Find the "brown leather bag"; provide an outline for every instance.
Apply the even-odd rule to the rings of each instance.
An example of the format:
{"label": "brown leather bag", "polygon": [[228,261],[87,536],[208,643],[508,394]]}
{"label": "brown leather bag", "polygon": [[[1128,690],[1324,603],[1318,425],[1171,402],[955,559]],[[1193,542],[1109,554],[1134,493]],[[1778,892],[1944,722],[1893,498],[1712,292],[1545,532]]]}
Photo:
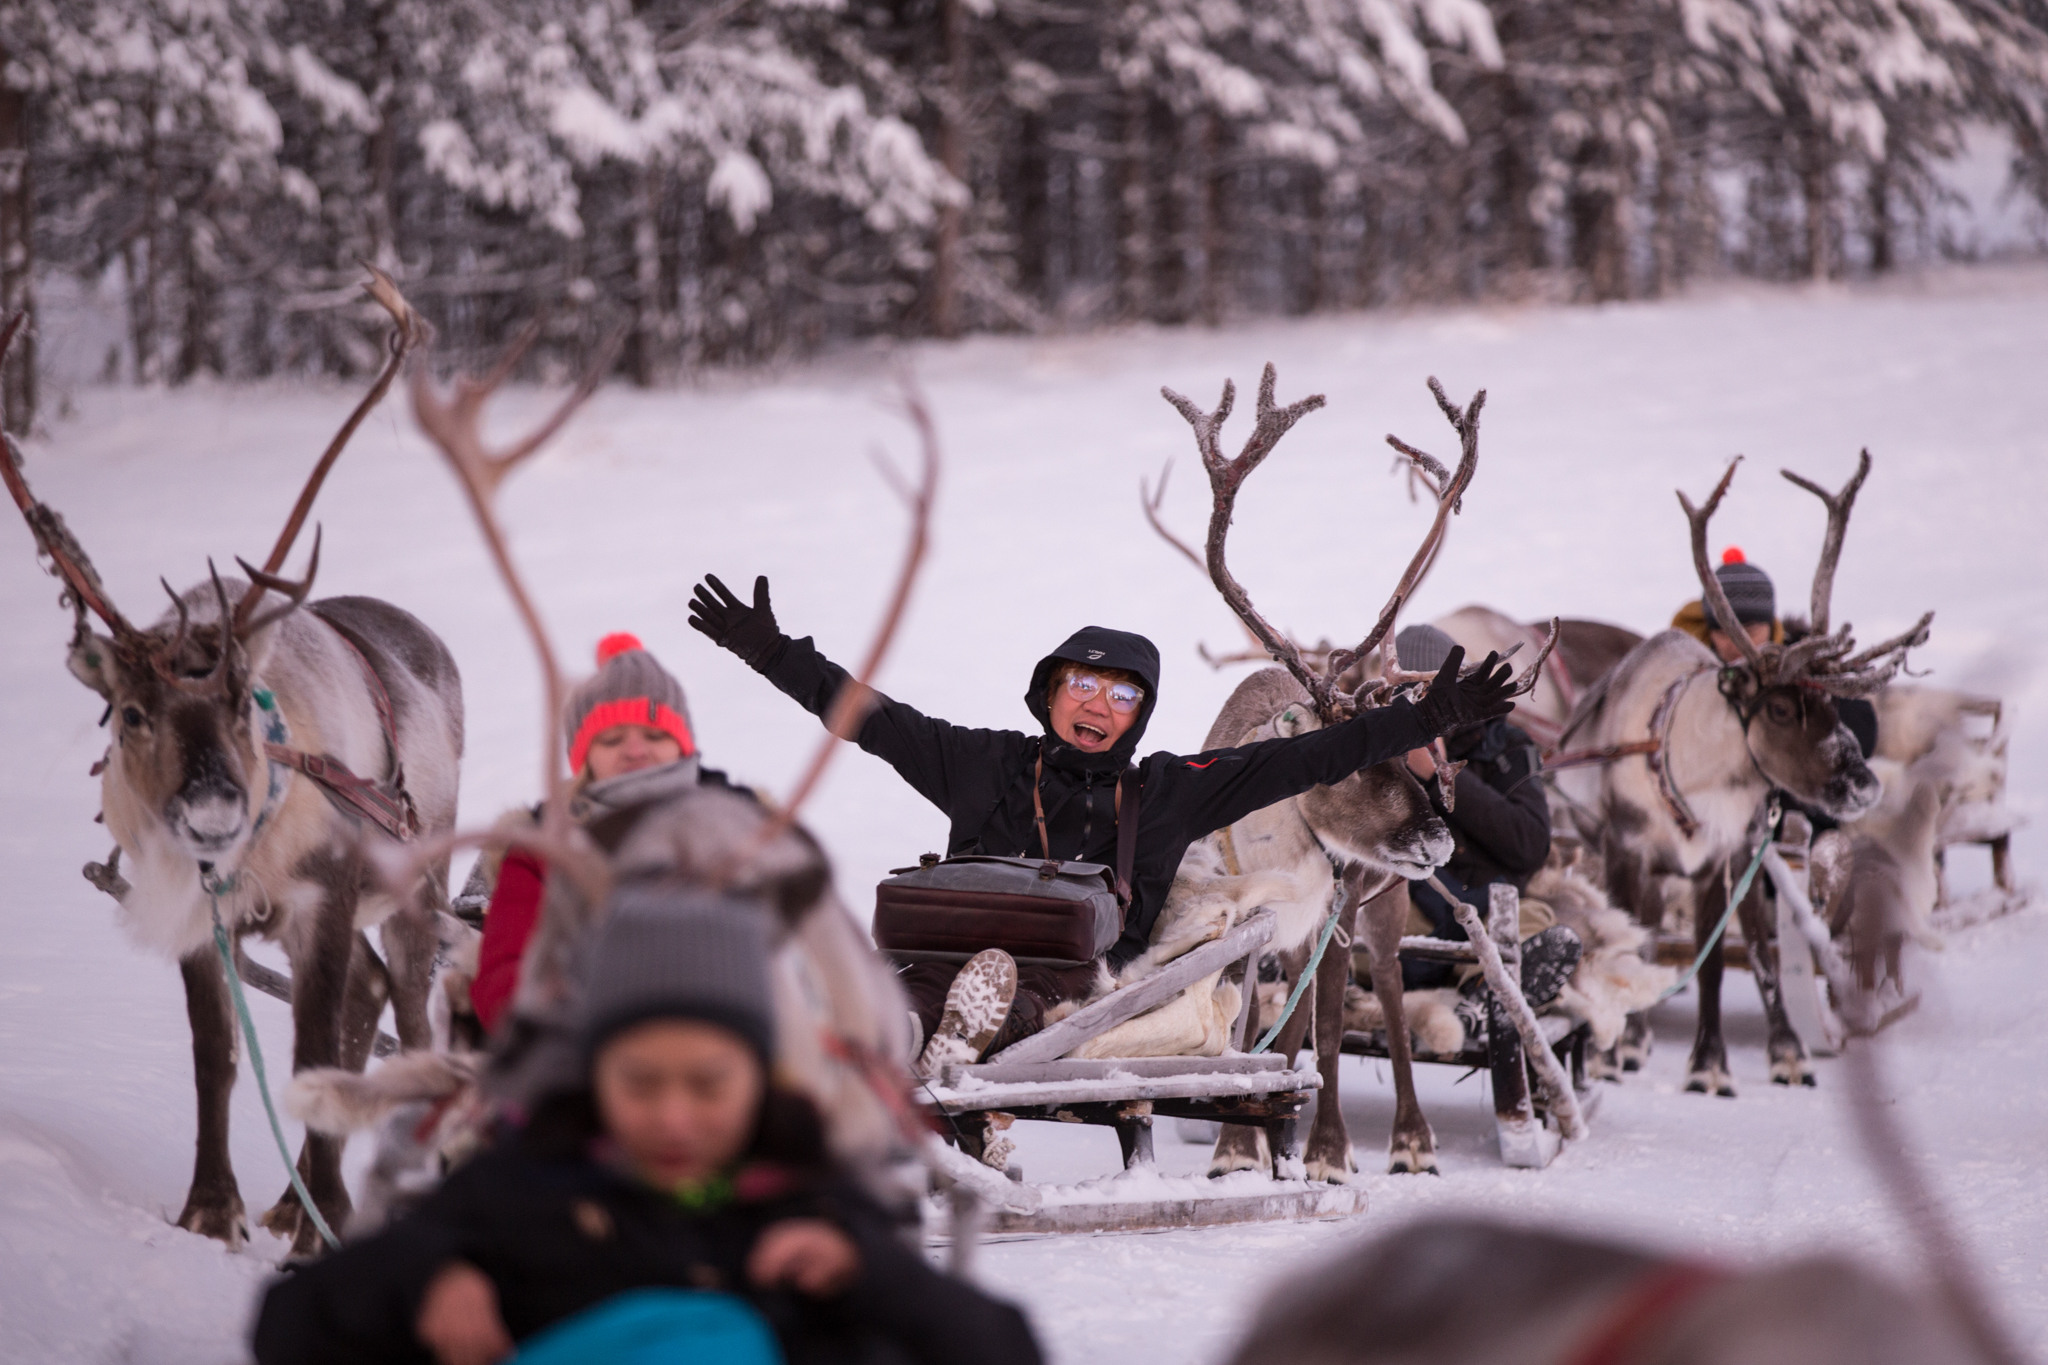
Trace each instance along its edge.
{"label": "brown leather bag", "polygon": [[897,961],[960,961],[987,948],[1001,948],[1022,962],[1072,966],[1098,959],[1121,935],[1130,899],[1130,878],[1135,856],[1139,787],[1135,768],[1121,776],[1117,790],[1117,867],[1113,870],[1100,864],[1052,861],[1038,786],[1043,758],[1034,771],[1034,808],[1043,854],[1041,859],[967,855],[941,860],[928,854],[918,868],[899,871],[878,885],[873,931],[877,946]]}

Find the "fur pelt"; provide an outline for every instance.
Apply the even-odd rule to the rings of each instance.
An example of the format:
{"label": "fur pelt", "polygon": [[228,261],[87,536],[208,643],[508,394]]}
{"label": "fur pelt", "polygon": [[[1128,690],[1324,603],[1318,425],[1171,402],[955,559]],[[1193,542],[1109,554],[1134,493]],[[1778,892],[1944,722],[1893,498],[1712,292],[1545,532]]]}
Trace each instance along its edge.
{"label": "fur pelt", "polygon": [[311,1069],[297,1074],[282,1095],[285,1111],[315,1131],[339,1137],[374,1126],[402,1105],[443,1100],[473,1086],[484,1062],[479,1054],[418,1051],[398,1054],[371,1071],[361,1074],[342,1068]]}
{"label": "fur pelt", "polygon": [[[1464,1024],[1455,1011],[1460,995],[1454,988],[1405,991],[1402,1000],[1402,1011],[1417,1055],[1448,1056],[1462,1051],[1468,1038]],[[1355,982],[1348,983],[1345,994],[1344,1023],[1345,1032],[1384,1033],[1385,1019],[1378,997]]]}
{"label": "fur pelt", "polygon": [[[1158,919],[1148,948],[1114,975],[1103,967],[1086,998],[1062,1003],[1047,1015],[1050,1023],[1115,990],[1142,980],[1199,945],[1221,938],[1254,908],[1297,895],[1293,879],[1285,874],[1264,872],[1236,877],[1207,877],[1184,862]],[[1069,1055],[1079,1058],[1185,1056],[1217,1056],[1226,1050],[1243,999],[1239,985],[1222,980],[1220,970],[1196,981],[1173,998],[1088,1040]]]}
{"label": "fur pelt", "polygon": [[1582,941],[1582,958],[1572,977],[1546,1012],[1557,1012],[1589,1025],[1596,1049],[1609,1048],[1620,1035],[1629,1013],[1649,1008],[1676,979],[1676,970],[1647,962],[1641,954],[1650,932],[1611,904],[1603,891],[1573,866],[1552,865],[1539,871],[1531,880],[1524,897],[1547,904],[1559,923],[1571,928]]}

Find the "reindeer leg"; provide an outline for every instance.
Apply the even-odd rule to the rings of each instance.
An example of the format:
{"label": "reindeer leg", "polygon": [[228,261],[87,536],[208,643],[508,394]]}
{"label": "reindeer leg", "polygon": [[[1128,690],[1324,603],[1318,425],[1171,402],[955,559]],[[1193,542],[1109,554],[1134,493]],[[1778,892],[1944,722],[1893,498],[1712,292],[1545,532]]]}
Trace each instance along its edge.
{"label": "reindeer leg", "polygon": [[1357,902],[1353,885],[1346,884],[1340,922],[1318,969],[1314,987],[1313,1039],[1321,1082],[1305,1153],[1305,1167],[1308,1180],[1345,1185],[1358,1170],[1341,1107],[1339,1072],[1343,1026],[1344,994],[1350,979],[1351,933],[1346,922],[1356,914]]}
{"label": "reindeer leg", "polygon": [[[1661,889],[1646,860],[1634,851],[1610,827],[1602,838],[1602,858],[1610,900],[1651,932],[1647,947],[1652,956],[1662,927],[1664,908]],[[1628,1016],[1622,1033],[1614,1045],[1595,1062],[1595,1073],[1607,1079],[1643,1068],[1651,1052],[1653,1039],[1646,1015],[1639,1012]]]}
{"label": "reindeer leg", "polygon": [[[1271,1155],[1263,1127],[1254,1123],[1223,1122],[1217,1138],[1206,1175],[1216,1177],[1242,1170],[1271,1170]],[[1245,1046],[1249,1047],[1262,1033],[1258,989],[1258,954],[1254,954],[1246,966],[1244,989],[1246,996]]]}
{"label": "reindeer leg", "polygon": [[1405,1018],[1398,944],[1409,915],[1407,882],[1398,880],[1389,889],[1365,904],[1362,921],[1371,964],[1370,978],[1386,1024],[1389,1061],[1396,1093],[1396,1109],[1389,1147],[1389,1173],[1439,1173],[1433,1133],[1419,1103],[1415,1088],[1411,1044]]}
{"label": "reindeer leg", "polygon": [[[1693,984],[1698,998],[1697,1030],[1689,1064],[1687,1091],[1735,1098],[1736,1091],[1728,1070],[1720,1016],[1720,996],[1723,974],[1723,945],[1719,941],[1705,957]],[[1695,908],[1695,951],[1702,949],[1727,904],[1722,865],[1714,864],[1694,878]]]}
{"label": "reindeer leg", "polygon": [[222,1241],[231,1249],[239,1248],[247,1237],[245,1211],[229,1156],[229,1101],[237,1076],[236,1022],[225,976],[211,941],[180,962],[191,1032],[197,1101],[197,1133],[194,1171],[185,1206],[176,1219],[177,1226]]}
{"label": "reindeer leg", "polygon": [[1817,1082],[1803,1043],[1791,1023],[1786,1009],[1779,969],[1779,948],[1775,933],[1775,915],[1766,913],[1764,881],[1759,877],[1741,903],[1738,913],[1749,948],[1750,965],[1765,1009],[1769,1031],[1767,1047],[1772,1084],[1815,1086]]}
{"label": "reindeer leg", "polygon": [[[328,894],[306,917],[302,931],[286,940],[293,975],[293,1073],[312,1068],[343,1064],[344,1011],[354,975],[372,970],[356,959],[369,956],[367,941],[353,929],[354,915],[364,869],[359,858],[314,856],[302,865],[302,875],[325,884]],[[344,1140],[307,1132],[296,1166],[316,1206],[339,1236],[352,1206],[341,1175],[340,1158]],[[260,1221],[267,1230],[291,1241],[294,1258],[314,1257],[324,1248],[318,1230],[302,1210],[296,1191],[288,1187]]]}
{"label": "reindeer leg", "polygon": [[424,899],[402,906],[379,926],[379,939],[388,968],[388,983],[396,1030],[402,1048],[409,1050],[426,1049],[432,1043],[428,1006],[439,939],[431,904]]}

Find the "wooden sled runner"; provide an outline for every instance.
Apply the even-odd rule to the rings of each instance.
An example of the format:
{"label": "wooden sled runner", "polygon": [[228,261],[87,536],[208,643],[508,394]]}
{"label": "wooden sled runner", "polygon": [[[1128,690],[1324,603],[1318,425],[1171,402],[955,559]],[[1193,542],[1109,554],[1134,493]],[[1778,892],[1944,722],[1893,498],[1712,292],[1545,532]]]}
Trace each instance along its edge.
{"label": "wooden sled runner", "polygon": [[995,1234],[1155,1230],[1262,1221],[1341,1217],[1365,1211],[1363,1188],[1271,1178],[1251,1171],[1216,1179],[1162,1175],[1153,1162],[1153,1120],[1161,1116],[1257,1125],[1267,1130],[1278,1170],[1299,1165],[1298,1117],[1321,1083],[1314,1069],[1296,1070],[1285,1057],[1241,1052],[1246,1015],[1241,1011],[1230,1051],[1218,1057],[1164,1057],[1092,1060],[1065,1059],[1065,1054],[1119,1024],[1170,1000],[1195,982],[1242,961],[1255,982],[1257,958],[1273,934],[1274,914],[1260,910],[1226,933],[979,1064],[950,1066],[926,1088],[925,1099],[964,1156],[978,1160],[1017,1119],[1094,1124],[1115,1128],[1123,1154],[1123,1172],[1071,1186],[1020,1186],[1009,1192],[996,1189],[983,1230]]}
{"label": "wooden sled runner", "polygon": [[[1510,1167],[1540,1169],[1547,1166],[1563,1147],[1565,1120],[1540,1100],[1541,1087],[1532,1085],[1531,1067],[1545,1064],[1530,1054],[1514,1015],[1529,1008],[1519,994],[1519,897],[1511,886],[1492,886],[1485,929],[1506,970],[1515,999],[1504,999],[1489,983],[1485,1033],[1468,1039],[1464,1049],[1455,1053],[1412,1052],[1413,1061],[1488,1071],[1490,1077],[1501,1160]],[[1545,1046],[1559,1064],[1552,1074],[1566,1074],[1579,1112],[1588,1117],[1597,1106],[1599,1090],[1586,1079],[1585,1055],[1590,1029],[1585,1025],[1556,1015],[1536,1015],[1533,1020]],[[1408,935],[1401,940],[1401,956],[1477,965],[1480,951],[1472,942]],[[1387,1057],[1385,1031],[1346,1032],[1341,1049],[1351,1055]]]}

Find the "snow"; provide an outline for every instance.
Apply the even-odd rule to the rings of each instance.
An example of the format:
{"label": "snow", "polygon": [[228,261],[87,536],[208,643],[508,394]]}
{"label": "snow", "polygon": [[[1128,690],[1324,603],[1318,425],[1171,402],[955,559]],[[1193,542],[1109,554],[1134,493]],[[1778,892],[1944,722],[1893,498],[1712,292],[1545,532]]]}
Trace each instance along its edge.
{"label": "snow", "polygon": [[[1242,495],[1231,561],[1271,618],[1307,637],[1362,631],[1423,529],[1380,444],[1388,430],[1441,454],[1451,445],[1422,381],[1434,372],[1457,398],[1488,386],[1479,477],[1415,616],[1483,600],[1528,619],[1558,611],[1655,629],[1693,589],[1674,485],[1703,493],[1735,451],[1750,457],[1715,528],[1801,600],[1823,522],[1817,505],[1772,473],[1781,464],[1838,483],[1864,444],[1877,459],[1841,561],[1836,614],[1873,640],[1936,608],[1935,642],[1916,658],[1943,683],[2000,690],[2011,702],[2013,805],[2038,816],[2048,753],[2032,720],[2044,698],[2025,646],[2048,631],[2038,512],[2047,496],[2048,267],[1935,272],[1876,287],[1720,290],[1658,305],[1471,309],[854,353],[804,369],[663,394],[607,389],[505,493],[513,541],[566,658],[583,668],[599,635],[632,628],[684,679],[708,761],[770,791],[787,791],[815,743],[816,725],[683,624],[689,586],[708,569],[739,588],[767,573],[783,625],[847,659],[864,647],[899,554],[903,513],[867,458],[879,446],[907,462],[910,437],[889,406],[891,375],[907,365],[929,394],[947,454],[932,556],[883,686],[965,724],[1025,724],[1018,696],[1033,659],[1076,625],[1095,620],[1153,634],[1168,666],[1152,739],[1192,748],[1236,677],[1199,664],[1196,642],[1234,647],[1238,632],[1208,586],[1143,529],[1137,478],[1177,462],[1165,516],[1194,536],[1207,509],[1186,426],[1156,394],[1163,383],[1209,404],[1227,374],[1241,390],[1226,446],[1242,438],[1262,361],[1277,361],[1281,401],[1320,389],[1332,402],[1293,431]],[[253,1293],[282,1247],[264,1234],[238,1256],[170,1227],[189,1178],[192,1126],[188,1041],[177,972],[122,939],[110,906],[77,873],[108,850],[87,768],[100,753],[99,704],[62,669],[68,624],[18,522],[0,518],[0,735],[5,954],[0,956],[0,1356],[13,1360],[216,1362],[237,1357]],[[1768,1087],[1755,992],[1736,974],[1726,994],[1737,1101],[1678,1094],[1692,1001],[1662,1006],[1650,1072],[1607,1090],[1590,1139],[1538,1174],[1499,1166],[1484,1078],[1428,1069],[1422,1094],[1442,1146],[1441,1179],[1365,1176],[1373,1211],[1357,1221],[991,1245],[979,1257],[985,1281],[1026,1301],[1057,1359],[1216,1359],[1263,1285],[1327,1247],[1427,1211],[1461,1207],[1626,1231],[1742,1261],[1829,1244],[1904,1265],[1898,1221],[1854,1153],[1829,1061],[1814,1092]],[[127,612],[153,616],[161,588],[263,549],[355,390],[193,387],[174,392],[81,388],[29,451],[29,477],[78,532]],[[2048,1346],[2048,1210],[2036,1152],[2048,1099],[2035,1079],[2048,914],[2033,912],[1966,931],[1922,965],[1930,1003],[1894,1032],[1901,1105],[2004,1301],[2036,1348]],[[463,819],[476,826],[535,793],[540,699],[527,648],[454,489],[394,398],[368,422],[321,498],[323,591],[387,595],[443,633],[464,670],[470,711]],[[944,822],[871,758],[840,755],[807,816],[833,854],[848,898],[944,839]],[[1112,1133],[1025,1123],[1012,1130],[1032,1178],[1074,1183],[1114,1168]],[[252,1085],[235,1091],[234,1156],[247,1202],[259,1213],[285,1185]],[[1368,1173],[1381,1166],[1392,1102],[1378,1063],[1346,1062],[1343,1102]],[[517,391],[494,416],[507,434],[546,410],[554,392]],[[283,1009],[256,999],[266,1053],[277,1067],[290,1055]],[[1160,1134],[1167,1174],[1194,1170],[1203,1152]],[[2024,827],[2014,841],[2022,875],[2041,864],[2039,834]],[[1967,890],[1983,859],[1957,854]]]}

